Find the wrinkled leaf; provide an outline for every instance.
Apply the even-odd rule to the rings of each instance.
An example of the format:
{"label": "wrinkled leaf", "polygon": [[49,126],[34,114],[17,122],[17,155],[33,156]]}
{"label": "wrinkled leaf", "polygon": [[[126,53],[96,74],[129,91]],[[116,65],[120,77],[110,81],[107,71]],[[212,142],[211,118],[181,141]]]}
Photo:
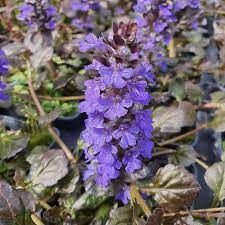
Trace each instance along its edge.
{"label": "wrinkled leaf", "polygon": [[23,208],[21,204],[21,202],[15,191],[9,184],[2,180],[0,182],[0,203],[1,201],[0,210],[0,218],[16,218],[17,215],[21,212]]}
{"label": "wrinkled leaf", "polygon": [[41,161],[39,160],[43,157],[44,153],[48,151],[48,147],[46,146],[36,146],[27,157],[26,160],[28,163],[32,165],[34,163],[38,161]]}
{"label": "wrinkled leaf", "polygon": [[152,214],[152,215],[149,216],[148,220],[145,225],[161,225],[163,218],[163,213],[162,209],[158,208],[156,208]]}
{"label": "wrinkled leaf", "polygon": [[172,212],[176,212],[185,209],[191,205],[193,201],[197,196],[200,190],[200,187],[195,177],[182,167],[169,164],[164,167],[159,169],[156,174],[152,183],[148,187],[143,189],[144,192],[150,193],[154,193],[154,198],[157,203],[163,208],[167,211]]}
{"label": "wrinkled leaf", "polygon": [[160,130],[160,132],[167,133],[176,133],[180,131],[183,124],[184,117],[183,112],[179,109],[173,106],[169,107],[164,107],[162,106],[158,108],[153,112],[153,121],[154,121],[153,125],[155,129],[159,128]]}
{"label": "wrinkled leaf", "polygon": [[153,113],[153,125],[155,129],[160,129],[160,132],[167,133],[176,133],[180,131],[182,127],[187,126],[192,126],[194,123],[196,115],[196,112],[194,107],[191,103],[187,102],[181,102],[178,107],[173,106],[169,107],[166,107],[162,106],[155,109]]}
{"label": "wrinkled leaf", "polygon": [[40,156],[38,161],[33,162],[31,165],[30,171],[28,176],[28,180],[33,183],[32,184],[33,186],[40,185],[47,187],[55,185],[62,178],[67,175],[68,171],[68,161],[62,150],[49,150],[41,156]]}
{"label": "wrinkled leaf", "polygon": [[212,166],[208,168],[205,174],[205,180],[207,184],[212,190],[219,200],[221,201],[225,199],[225,162],[219,162],[212,165]]}
{"label": "wrinkled leaf", "polygon": [[107,225],[132,225],[134,224],[132,220],[132,208],[128,207],[130,206],[125,206],[123,207],[122,207],[111,210],[110,215],[110,217],[106,224]]}
{"label": "wrinkled leaf", "polygon": [[180,102],[184,99],[185,95],[185,84],[183,79],[181,78],[177,78],[172,80],[169,87],[169,91],[174,98],[176,98],[177,101]]}
{"label": "wrinkled leaf", "polygon": [[32,195],[28,192],[23,190],[16,190],[7,183],[1,179],[0,184],[0,203],[1,201],[0,208],[0,219],[9,219],[13,220],[14,219],[19,220],[23,217],[25,217],[24,213],[24,209],[28,212],[32,212],[32,214],[35,210],[35,202]]}
{"label": "wrinkled leaf", "polygon": [[179,148],[175,153],[170,155],[169,158],[169,163],[177,165],[183,165],[181,166],[187,167],[194,163],[195,163],[196,159],[196,154],[192,146],[190,145],[180,145]]}
{"label": "wrinkled leaf", "polygon": [[8,159],[13,157],[20,152],[25,149],[28,143],[29,139],[29,137],[25,135],[18,131],[19,132],[9,132],[5,134],[7,135],[1,136],[0,149],[0,158],[3,159]]}

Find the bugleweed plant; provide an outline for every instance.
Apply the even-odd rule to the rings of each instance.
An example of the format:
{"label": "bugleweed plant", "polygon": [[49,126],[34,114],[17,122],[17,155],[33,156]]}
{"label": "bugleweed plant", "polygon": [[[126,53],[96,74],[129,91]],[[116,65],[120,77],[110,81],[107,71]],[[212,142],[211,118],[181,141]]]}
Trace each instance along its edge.
{"label": "bugleweed plant", "polygon": [[223,0],[38,0],[0,0],[0,224],[9,225],[200,225],[224,225],[225,173],[225,106],[225,81],[224,77],[225,61],[225,50],[224,19],[225,5]]}
{"label": "bugleweed plant", "polygon": [[85,83],[87,89],[85,93],[86,99],[80,105],[81,112],[86,112],[88,116],[86,123],[86,130],[82,133],[82,137],[86,144],[86,148],[85,153],[88,164],[88,168],[84,175],[85,180],[93,176],[97,184],[105,188],[112,183],[118,183],[118,191],[116,198],[120,199],[126,204],[130,197],[128,188],[125,181],[126,174],[130,174],[141,168],[143,159],[146,158],[150,159],[154,142],[150,142],[152,127],[151,111],[145,108],[149,103],[151,99],[148,89],[148,82],[153,83],[153,75],[151,71],[151,66],[140,57],[140,47],[136,40],[137,26],[134,22],[126,24],[122,22],[113,25],[113,34],[108,36],[103,36],[98,38],[93,34],[89,34],[84,41],[80,42],[80,51],[85,52],[90,50],[94,50],[95,54],[92,64],[86,66],[86,69],[96,71],[96,76]]}

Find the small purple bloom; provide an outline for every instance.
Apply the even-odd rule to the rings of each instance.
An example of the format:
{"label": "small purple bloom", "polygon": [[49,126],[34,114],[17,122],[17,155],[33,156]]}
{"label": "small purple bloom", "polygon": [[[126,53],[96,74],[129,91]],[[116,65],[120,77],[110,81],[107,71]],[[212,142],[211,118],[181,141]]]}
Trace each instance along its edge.
{"label": "small purple bloom", "polygon": [[8,99],[8,94],[7,96],[6,91],[7,85],[3,83],[2,82],[0,79],[0,101],[4,101]]}
{"label": "small purple bloom", "polygon": [[137,134],[139,133],[139,129],[138,126],[125,124],[122,124],[117,130],[113,131],[113,133],[112,134],[115,139],[119,139],[120,140],[119,143],[120,146],[125,149],[126,148],[128,148],[130,146],[134,146],[136,144],[137,138]]}
{"label": "small purple bloom", "polygon": [[107,51],[107,46],[100,37],[100,39],[99,39],[93,34],[92,33],[86,36],[85,40],[80,42],[80,46],[79,50],[82,52],[86,52],[90,50],[95,49],[99,50],[103,52]]}
{"label": "small purple bloom", "polygon": [[120,190],[116,196],[116,199],[122,201],[124,205],[128,204],[128,202],[131,198],[129,188],[130,187],[126,186],[124,187]]}
{"label": "small purple bloom", "polygon": [[125,165],[125,170],[128,174],[132,173],[137,170],[141,168],[142,164],[141,160],[139,158],[139,153],[137,152],[127,152],[123,158],[122,163],[123,161],[123,165]]}
{"label": "small purple bloom", "polygon": [[2,75],[6,75],[9,71],[9,62],[3,50],[1,48],[0,50],[0,76]]}

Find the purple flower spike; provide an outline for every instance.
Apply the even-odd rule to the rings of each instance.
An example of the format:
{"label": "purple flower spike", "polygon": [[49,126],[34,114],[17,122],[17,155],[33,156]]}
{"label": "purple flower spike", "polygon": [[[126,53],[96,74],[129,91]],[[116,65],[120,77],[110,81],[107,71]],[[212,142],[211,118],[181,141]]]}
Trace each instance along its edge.
{"label": "purple flower spike", "polygon": [[87,169],[84,174],[84,179],[94,178],[97,185],[106,187],[115,182],[123,183],[123,187],[115,197],[127,205],[130,198],[129,188],[124,180],[124,175],[133,173],[140,169],[144,158],[151,159],[153,144],[150,140],[152,128],[151,111],[144,108],[149,104],[151,97],[148,91],[148,82],[154,83],[153,78],[152,68],[142,57],[138,51],[139,47],[136,40],[137,26],[134,22],[126,24],[122,22],[113,26],[113,32],[112,36],[106,36],[99,38],[92,34],[88,35],[85,40],[80,42],[80,51],[84,52],[91,50],[94,54],[94,60],[86,69],[95,71],[96,76],[92,79],[86,82],[85,101],[80,104],[80,110],[88,115],[88,119],[85,121],[86,129],[81,136],[86,145],[85,152],[85,157],[87,161]]}
{"label": "purple flower spike", "polygon": [[193,14],[188,15],[188,18],[191,18],[189,22],[189,27],[191,28],[196,25],[196,20],[200,6],[200,0],[174,0],[170,1],[164,0],[138,0],[134,8],[136,15],[136,20],[139,28],[138,37],[139,42],[142,42],[143,46],[143,53],[151,58],[151,62],[158,67],[160,67],[160,63],[162,63],[163,58],[158,62],[157,58],[157,54],[161,54],[165,59],[166,51],[165,50],[174,34],[177,32],[176,28],[176,24],[182,20],[182,16],[187,12],[189,13],[192,12]]}
{"label": "purple flower spike", "polygon": [[41,31],[49,30],[51,31],[55,29],[60,17],[57,11],[57,8],[49,4],[47,0],[45,1],[37,0],[33,2],[34,1],[25,0],[25,3],[19,7],[19,14],[17,15],[17,19],[24,22],[28,27],[37,30],[43,30]]}

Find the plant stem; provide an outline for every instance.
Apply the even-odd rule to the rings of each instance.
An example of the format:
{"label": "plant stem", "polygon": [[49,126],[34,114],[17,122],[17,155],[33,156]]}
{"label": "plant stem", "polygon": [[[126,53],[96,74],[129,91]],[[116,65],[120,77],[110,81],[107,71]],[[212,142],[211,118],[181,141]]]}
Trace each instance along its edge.
{"label": "plant stem", "polygon": [[171,139],[165,141],[157,144],[162,147],[163,146],[173,143],[177,142],[178,141],[183,140],[185,138],[194,134],[200,130],[206,127],[206,125],[203,125],[193,130],[181,135]]}
{"label": "plant stem", "polygon": [[[38,98],[42,100],[57,101],[75,101],[84,100],[85,98],[86,97],[82,95],[80,96],[68,96],[56,97],[41,95],[37,95]],[[13,94],[18,96],[21,97],[27,98],[31,98],[31,96],[27,94],[22,94],[14,92],[13,93]]]}
{"label": "plant stem", "polygon": [[[194,215],[200,215],[202,218],[202,214],[207,214],[217,212],[225,211],[225,207],[219,207],[221,208],[216,208],[202,209],[194,210],[186,211],[182,211],[175,213],[166,213],[165,212],[164,217],[172,217],[178,215],[183,216],[191,214]],[[208,214],[207,216],[209,216]]]}
{"label": "plant stem", "polygon": [[176,150],[170,149],[166,149],[168,150],[163,150],[159,152],[156,152],[151,155],[154,157],[156,157],[167,154],[172,154],[176,152]]}
{"label": "plant stem", "polygon": [[45,209],[47,210],[51,209],[51,206],[47,204],[47,203],[42,200],[38,201],[38,202],[40,205],[41,206]]}
{"label": "plant stem", "polygon": [[[70,162],[71,163],[76,163],[76,160],[73,155],[68,148],[60,138],[51,126],[50,123],[47,127],[49,132],[62,149]],[[31,96],[36,107],[38,111],[41,116],[45,116],[46,115],[44,111],[36,94],[31,80],[29,77],[28,82],[28,84],[29,90],[31,94]]]}
{"label": "plant stem", "polygon": [[194,161],[206,170],[210,167],[205,163],[199,159],[196,159],[196,161]]}
{"label": "plant stem", "polygon": [[52,100],[67,101],[73,101],[84,100],[85,98],[85,96],[81,95],[83,96],[70,96],[60,97],[56,97],[46,96],[40,95],[38,96],[40,99],[47,100]]}
{"label": "plant stem", "polygon": [[34,214],[32,214],[31,217],[32,221],[37,225],[43,225],[45,224],[41,221],[39,217]]}
{"label": "plant stem", "polygon": [[169,43],[168,50],[169,48],[169,57],[171,58],[175,58],[176,57],[176,53],[175,44],[174,38],[172,38]]}
{"label": "plant stem", "polygon": [[137,202],[143,210],[146,216],[149,217],[151,215],[151,211],[150,209],[143,199],[138,190],[138,187],[135,185],[131,185],[130,188],[131,198]]}

